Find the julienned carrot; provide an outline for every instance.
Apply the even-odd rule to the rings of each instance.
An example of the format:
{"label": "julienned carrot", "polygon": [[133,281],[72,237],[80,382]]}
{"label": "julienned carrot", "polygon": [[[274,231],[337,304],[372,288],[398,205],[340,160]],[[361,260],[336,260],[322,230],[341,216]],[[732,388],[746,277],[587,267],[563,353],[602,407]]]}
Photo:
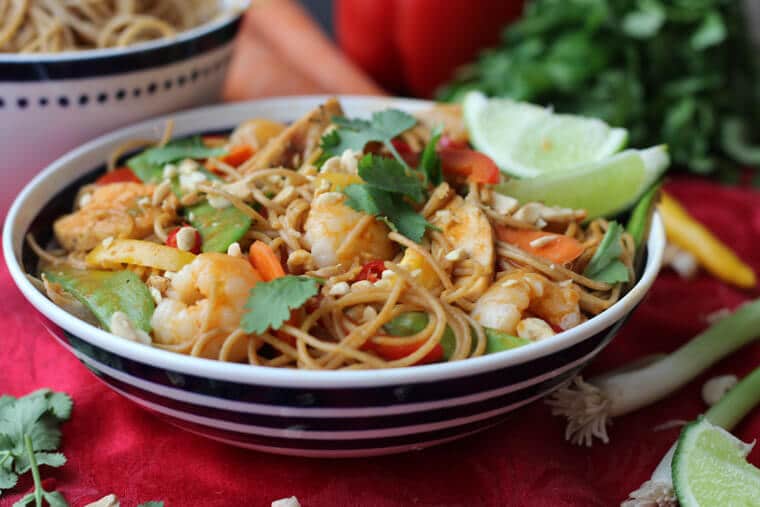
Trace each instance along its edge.
{"label": "julienned carrot", "polygon": [[230,149],[228,154],[220,158],[221,161],[233,167],[237,167],[247,161],[255,152],[252,146],[245,144],[234,146]]}
{"label": "julienned carrot", "polygon": [[560,234],[524,229],[520,229],[498,226],[496,230],[497,237],[502,241],[515,245],[524,251],[558,264],[565,264],[571,262],[580,256],[584,249],[580,242],[571,237]]}
{"label": "julienned carrot", "polygon": [[[257,240],[251,246],[249,250],[249,258],[254,267],[266,282],[285,276],[285,272],[279,260],[273,250],[264,242]],[[296,346],[296,339],[284,331],[279,330],[274,332],[280,339],[287,342],[292,346]],[[298,327],[301,320],[298,313],[298,309],[291,312],[291,316],[287,323],[292,326]]]}
{"label": "julienned carrot", "polygon": [[[244,31],[253,31],[288,61],[296,71],[310,79],[323,89],[332,93],[383,94],[383,90],[358,68],[350,62],[319,28],[302,7],[294,0],[272,0],[264,2],[258,2],[247,12]],[[308,55],[303,54],[308,47]]]}
{"label": "julienned carrot", "polygon": [[249,258],[254,267],[260,274],[264,281],[270,281],[285,276],[285,273],[280,261],[272,249],[264,242],[257,240],[251,246],[249,252]]}

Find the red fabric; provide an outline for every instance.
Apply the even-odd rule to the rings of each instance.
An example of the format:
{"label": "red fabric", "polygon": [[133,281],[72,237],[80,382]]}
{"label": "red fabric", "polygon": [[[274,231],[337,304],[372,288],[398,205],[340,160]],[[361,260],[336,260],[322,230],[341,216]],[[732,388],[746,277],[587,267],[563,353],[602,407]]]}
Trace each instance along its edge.
{"label": "red fabric", "polygon": [[[705,409],[698,394],[705,379],[721,373],[745,374],[760,363],[760,345],[752,346],[722,362],[680,392],[638,413],[618,418],[610,431],[612,443],[587,449],[571,446],[563,441],[563,420],[550,417],[547,407],[539,402],[517,412],[504,424],[464,440],[423,451],[390,457],[330,461],[274,456],[232,448],[173,428],[107,389],[47,334],[28,305],[14,287],[4,266],[0,272],[0,298],[5,303],[0,318],[2,351],[0,355],[0,392],[19,396],[43,386],[70,393],[76,403],[72,418],[64,427],[63,450],[70,461],[60,469],[42,468],[43,477],[52,479],[74,507],[113,492],[129,507],[150,499],[165,500],[167,507],[188,506],[268,505],[277,498],[296,495],[304,506],[535,506],[614,506],[648,477],[678,433],[678,429],[655,432],[652,428],[671,419],[691,419]],[[716,309],[734,306],[760,292],[741,292],[704,275],[687,282],[665,270],[627,326],[589,369],[598,372],[645,354],[671,350],[706,326],[705,316]],[[754,248],[760,236],[760,194],[749,190],[729,189],[700,181],[683,179],[670,184],[667,188],[760,273],[760,249]],[[756,410],[734,432],[746,442],[760,437],[760,410]],[[0,505],[9,505],[31,486],[27,476],[11,494],[0,498]],[[760,453],[754,452],[751,459],[760,464]]]}

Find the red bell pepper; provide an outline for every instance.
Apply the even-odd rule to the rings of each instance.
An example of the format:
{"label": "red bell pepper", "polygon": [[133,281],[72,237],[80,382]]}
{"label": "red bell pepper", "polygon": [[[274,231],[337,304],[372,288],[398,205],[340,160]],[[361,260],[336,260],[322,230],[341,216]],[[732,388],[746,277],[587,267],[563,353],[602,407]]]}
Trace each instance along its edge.
{"label": "red bell pepper", "polygon": [[373,260],[364,264],[356,277],[355,281],[359,281],[366,280],[372,283],[374,283],[381,279],[382,273],[385,269],[385,265],[383,260]]}
{"label": "red bell pepper", "polygon": [[518,17],[522,10],[524,0],[404,0],[334,0],[337,39],[341,47],[348,56],[379,83],[393,92],[410,92],[419,97],[430,97],[438,86],[451,79],[457,67],[474,59],[480,49],[496,45],[503,27]]}
{"label": "red bell pepper", "polygon": [[[366,350],[371,350],[384,359],[390,361],[402,359],[417,351],[425,342],[424,341],[414,343],[398,344],[379,343],[371,339],[366,342],[362,348]],[[444,358],[444,350],[440,343],[434,346],[426,355],[415,363],[414,365],[427,364],[439,361]]]}
{"label": "red bell pepper", "polygon": [[118,183],[131,182],[140,183],[141,181],[129,167],[120,167],[104,174],[94,182],[98,185],[104,185],[114,183]]}
{"label": "red bell pepper", "polygon": [[469,149],[447,148],[438,150],[438,154],[441,160],[442,169],[444,173],[467,177],[467,180],[476,183],[486,183],[495,184],[500,182],[500,173],[497,165],[485,154]]}

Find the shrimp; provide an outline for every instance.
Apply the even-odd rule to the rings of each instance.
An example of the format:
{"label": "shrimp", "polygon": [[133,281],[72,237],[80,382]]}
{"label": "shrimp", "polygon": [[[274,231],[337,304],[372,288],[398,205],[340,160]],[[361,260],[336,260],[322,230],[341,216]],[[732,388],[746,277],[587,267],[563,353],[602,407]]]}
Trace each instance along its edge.
{"label": "shrimp", "polygon": [[[213,336],[201,352],[202,357],[216,358],[226,336],[238,328],[250,290],[261,279],[257,271],[244,259],[219,253],[204,253],[199,255],[191,262],[174,275],[164,297],[157,306],[151,320],[154,342],[163,345],[193,344],[207,332],[213,332]],[[245,349],[232,354],[238,359],[245,358]]]}
{"label": "shrimp", "polygon": [[513,335],[517,333],[520,323],[531,317],[524,314],[528,312],[543,319],[551,325],[563,330],[573,327],[581,322],[582,317],[579,305],[580,293],[571,286],[565,286],[552,282],[541,274],[522,271],[514,271],[496,281],[477,301],[472,311],[472,317],[481,324]]}
{"label": "shrimp", "polygon": [[[394,244],[387,237],[389,228],[375,218],[352,209],[344,204],[345,195],[338,192],[327,192],[317,196],[313,202],[304,226],[305,232],[304,239],[309,244],[313,259],[319,268],[338,264],[349,265],[356,259],[363,260],[379,259],[384,260],[391,259],[395,252]],[[348,238],[358,224],[363,227],[355,237]]]}
{"label": "shrimp", "polygon": [[154,219],[163,210],[150,206],[150,198],[155,188],[153,185],[130,182],[122,182],[97,186],[85,201],[80,209],[58,219],[53,226],[56,239],[67,251],[90,251],[103,240],[109,237],[120,238],[143,239],[152,233]]}

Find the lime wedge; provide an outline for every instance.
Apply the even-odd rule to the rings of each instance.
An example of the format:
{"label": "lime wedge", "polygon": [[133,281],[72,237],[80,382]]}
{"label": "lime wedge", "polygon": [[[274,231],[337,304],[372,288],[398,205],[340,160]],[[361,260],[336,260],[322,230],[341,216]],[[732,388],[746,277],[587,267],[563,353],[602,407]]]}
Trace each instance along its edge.
{"label": "lime wedge", "polygon": [[517,102],[507,99],[489,99],[479,92],[469,92],[463,100],[464,119],[473,145],[480,151],[490,156],[504,172],[517,177],[531,177],[568,170],[580,165],[602,160],[616,153],[625,147],[628,136],[626,129],[611,127],[601,120],[570,115],[555,114],[549,109],[526,103]]}
{"label": "lime wedge", "polygon": [[589,218],[613,215],[631,206],[662,174],[668,167],[669,159],[665,145],[642,150],[627,150],[601,161],[580,166],[572,170],[545,174],[538,177],[527,179],[513,179],[499,185],[496,190],[501,193],[514,197],[523,203],[537,201],[550,205],[586,210]]}
{"label": "lime wedge", "polygon": [[754,444],[746,444],[718,426],[714,426],[704,418],[700,418],[683,429],[675,450],[672,466],[674,488],[680,505],[684,507],[693,507],[760,506],[760,470],[747,462],[746,458]]}

